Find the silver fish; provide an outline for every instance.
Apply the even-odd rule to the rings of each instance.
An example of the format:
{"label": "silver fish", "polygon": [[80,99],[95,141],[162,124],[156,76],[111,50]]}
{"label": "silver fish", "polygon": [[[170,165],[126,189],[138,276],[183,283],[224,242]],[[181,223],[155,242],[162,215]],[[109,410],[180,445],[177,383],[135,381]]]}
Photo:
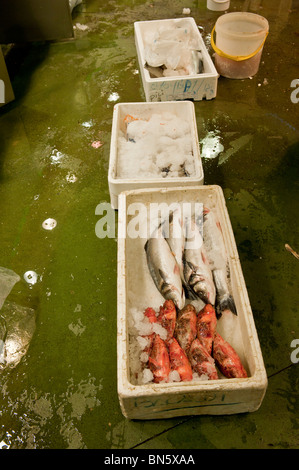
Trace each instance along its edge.
{"label": "silver fish", "polygon": [[203,239],[193,217],[192,217],[186,225],[186,233],[188,241],[188,244],[184,251],[184,276],[191,293],[195,294],[195,298],[198,297],[207,303],[214,305],[215,303],[216,292],[211,269],[209,263],[203,242]]}
{"label": "silver fish", "polygon": [[177,208],[171,212],[167,221],[163,224],[162,233],[168,244],[172,253],[174,256],[179,267],[181,279],[184,281],[183,266],[183,257],[185,242],[184,224],[182,215],[180,210]]}
{"label": "silver fish", "polygon": [[185,303],[185,295],[180,275],[180,270],[175,258],[171,251],[169,246],[162,232],[162,227],[161,224],[147,241],[144,247],[145,249],[148,267],[152,278],[158,290],[165,299],[172,300],[178,309],[183,308]]}
{"label": "silver fish", "polygon": [[203,234],[205,246],[212,271],[216,288],[217,314],[221,315],[224,310],[229,310],[236,315],[237,311],[233,297],[230,292],[229,286],[230,274],[229,264],[220,223],[216,218],[214,212],[207,207],[204,207],[203,214]]}

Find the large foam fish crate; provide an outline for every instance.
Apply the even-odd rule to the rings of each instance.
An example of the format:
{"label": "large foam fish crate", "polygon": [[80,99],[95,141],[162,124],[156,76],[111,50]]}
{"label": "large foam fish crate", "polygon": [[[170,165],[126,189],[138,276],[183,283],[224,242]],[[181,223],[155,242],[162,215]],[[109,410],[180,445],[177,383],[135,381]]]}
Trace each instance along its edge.
{"label": "large foam fish crate", "polygon": [[[169,19],[145,21],[139,21],[134,23],[135,42],[139,64],[146,100],[151,102],[160,101],[184,100],[189,99],[196,101],[205,99],[209,100],[216,97],[218,80],[219,75],[208,52],[194,19],[190,17],[179,19]],[[145,48],[148,44],[146,38],[160,29],[158,28],[172,28],[173,25],[191,30],[193,35],[197,42],[196,49],[200,51],[202,55],[203,69],[202,73],[158,77],[153,77],[148,69],[145,54]]]}
{"label": "large foam fish crate", "polygon": [[[219,186],[210,186],[184,188],[182,187],[172,188],[135,190],[122,193],[119,199],[118,265],[118,279],[117,283],[118,295],[117,328],[118,393],[121,409],[125,417],[132,419],[145,419],[168,418],[186,415],[223,415],[255,411],[260,407],[267,387],[267,378],[262,355],[236,245],[222,190]],[[144,247],[147,237],[133,237],[131,231],[138,204],[142,215],[139,221],[144,228],[148,221],[148,215],[153,204],[165,204],[169,205],[174,202],[183,203],[203,203],[215,212],[221,225],[231,273],[231,287],[237,309],[236,326],[230,343],[238,354],[247,372],[247,378],[221,378],[214,380],[180,382],[136,384],[131,372],[132,359],[129,330],[130,322],[130,313],[132,309],[142,310],[146,307],[156,307],[163,304],[164,299],[156,288],[148,271]],[[225,338],[225,331],[217,331]]]}
{"label": "large foam fish crate", "polygon": [[[110,156],[108,175],[108,180],[111,205],[114,209],[118,209],[118,196],[123,191],[152,187],[167,187],[203,185],[204,180],[204,176],[202,163],[200,155],[194,103],[187,101],[169,102],[149,103],[145,102],[135,103],[119,103],[114,106],[111,135]],[[145,166],[147,162],[143,160],[137,161],[133,168],[130,162],[133,158],[133,154],[128,154],[127,168],[131,168],[130,174],[122,174],[121,170],[120,155],[120,138],[124,139],[123,135],[126,135],[128,122],[131,120],[142,122],[147,122],[154,116],[163,117],[163,123],[167,125],[168,120],[173,118],[182,119],[188,124],[188,142],[190,149],[189,159],[193,165],[193,170],[189,176],[162,176],[162,174],[147,172]],[[157,135],[152,136],[152,141],[144,145],[143,151],[145,156],[149,146],[159,139]],[[171,158],[174,162],[179,147],[175,147]],[[124,143],[131,146],[132,152],[138,143],[129,142]],[[162,150],[169,151],[169,145],[166,141]],[[176,140],[172,140],[172,146],[175,145]],[[166,126],[161,126],[162,129]]]}

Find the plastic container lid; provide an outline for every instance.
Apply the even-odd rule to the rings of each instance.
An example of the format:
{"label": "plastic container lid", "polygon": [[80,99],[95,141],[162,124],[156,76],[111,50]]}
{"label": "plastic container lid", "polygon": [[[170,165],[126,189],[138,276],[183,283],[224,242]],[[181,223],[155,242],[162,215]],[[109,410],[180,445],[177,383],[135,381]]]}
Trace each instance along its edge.
{"label": "plastic container lid", "polygon": [[224,11],[228,9],[230,5],[230,0],[207,0],[207,7],[209,10],[216,11]]}

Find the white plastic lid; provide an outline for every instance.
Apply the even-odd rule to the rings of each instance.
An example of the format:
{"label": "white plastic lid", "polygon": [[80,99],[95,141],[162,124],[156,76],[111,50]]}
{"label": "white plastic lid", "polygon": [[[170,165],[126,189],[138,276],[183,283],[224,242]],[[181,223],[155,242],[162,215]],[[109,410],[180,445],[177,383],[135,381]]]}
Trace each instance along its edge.
{"label": "white plastic lid", "polygon": [[224,11],[228,9],[230,5],[230,0],[207,0],[207,7],[209,10],[216,11]]}

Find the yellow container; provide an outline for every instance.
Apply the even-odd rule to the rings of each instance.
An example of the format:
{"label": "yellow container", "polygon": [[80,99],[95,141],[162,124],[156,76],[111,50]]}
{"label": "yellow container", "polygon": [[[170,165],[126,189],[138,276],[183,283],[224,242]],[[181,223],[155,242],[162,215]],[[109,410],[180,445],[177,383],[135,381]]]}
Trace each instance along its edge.
{"label": "yellow container", "polygon": [[[238,79],[248,78],[255,75],[258,71],[263,48],[269,29],[269,25],[267,19],[257,14],[245,12],[235,12],[220,16],[213,29],[211,36],[211,44],[215,52],[215,66],[219,74],[227,78]],[[216,33],[216,41],[214,41],[214,33]]]}

